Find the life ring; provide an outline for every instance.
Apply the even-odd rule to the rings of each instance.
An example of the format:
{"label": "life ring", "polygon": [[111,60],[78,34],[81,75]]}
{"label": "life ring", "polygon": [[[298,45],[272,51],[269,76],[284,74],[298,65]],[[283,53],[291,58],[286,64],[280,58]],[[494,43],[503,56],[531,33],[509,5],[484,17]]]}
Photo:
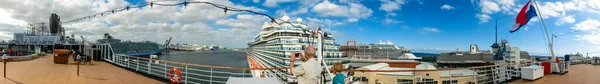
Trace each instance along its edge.
{"label": "life ring", "polygon": [[[179,69],[175,67],[171,69],[169,75],[170,80],[173,84],[177,84],[180,83],[181,77],[181,73]],[[173,75],[174,73],[172,72],[175,72],[175,75]]]}

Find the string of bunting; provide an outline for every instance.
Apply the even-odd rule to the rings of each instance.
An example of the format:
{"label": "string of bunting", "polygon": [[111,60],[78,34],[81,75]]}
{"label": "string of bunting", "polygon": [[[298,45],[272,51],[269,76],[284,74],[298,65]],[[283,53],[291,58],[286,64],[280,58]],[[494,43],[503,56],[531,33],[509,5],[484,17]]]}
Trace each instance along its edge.
{"label": "string of bunting", "polygon": [[[149,6],[152,8],[155,6],[182,6],[186,9],[189,4],[208,4],[217,8],[223,9],[226,15],[228,11],[245,12],[251,13],[268,17],[271,21],[277,23],[274,18],[266,14],[250,10],[242,9],[235,8],[219,4],[211,3],[212,2],[198,1],[189,1],[185,0],[187,1],[183,1],[176,3],[160,3],[166,1],[157,1],[147,2],[147,3],[135,6],[134,5],[130,6],[126,6],[122,8],[118,8],[111,10],[106,11],[98,13],[92,15],[74,19],[62,22],[60,23],[68,23],[80,21],[93,18],[97,16],[104,16],[107,14],[115,14],[119,12],[126,11],[128,11],[134,8],[142,8],[148,6]],[[44,24],[42,23],[33,23],[36,24]]]}
{"label": "string of bunting", "polygon": [[[179,1],[176,3],[160,3],[163,2],[171,1],[171,2],[176,1],[178,0],[166,0],[164,1],[155,1],[147,2],[147,3],[135,6],[135,5],[130,6],[126,6],[122,8],[118,8],[98,13],[92,15],[79,18],[62,22],[60,23],[69,23],[76,22],[88,19],[94,18],[97,16],[104,16],[107,14],[114,14],[123,11],[129,11],[130,9],[137,8],[142,8],[148,6],[150,6],[151,10],[154,6],[182,6],[186,9],[189,4],[208,4],[214,7],[219,8],[224,10],[224,11],[226,15],[228,11],[242,12],[246,12],[259,15],[264,16],[269,18],[271,23],[274,23],[280,25],[285,24],[289,24],[294,27],[300,27],[299,25],[295,25],[290,22],[286,21],[277,21],[275,20],[279,20],[267,14],[254,11],[245,9],[240,9],[219,4],[211,3],[212,2],[198,1],[191,1],[187,0],[183,1]],[[301,29],[306,33],[310,31],[306,29]],[[44,24],[43,22],[41,23],[33,23],[36,24]]]}

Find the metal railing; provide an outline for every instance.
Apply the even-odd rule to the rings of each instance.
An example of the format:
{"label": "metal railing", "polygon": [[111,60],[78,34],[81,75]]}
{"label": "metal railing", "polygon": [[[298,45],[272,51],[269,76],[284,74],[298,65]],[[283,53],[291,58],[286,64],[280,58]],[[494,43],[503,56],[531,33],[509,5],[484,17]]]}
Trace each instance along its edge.
{"label": "metal railing", "polygon": [[286,68],[234,68],[226,66],[214,66],[198,64],[183,63],[164,60],[145,58],[142,57],[128,56],[120,54],[114,54],[112,50],[112,46],[108,44],[97,45],[97,47],[100,51],[100,55],[101,59],[127,69],[149,75],[168,80],[170,79],[169,74],[171,69],[176,67],[180,69],[181,75],[181,83],[184,84],[225,84],[230,77],[253,77],[251,70],[277,70],[288,69]]}

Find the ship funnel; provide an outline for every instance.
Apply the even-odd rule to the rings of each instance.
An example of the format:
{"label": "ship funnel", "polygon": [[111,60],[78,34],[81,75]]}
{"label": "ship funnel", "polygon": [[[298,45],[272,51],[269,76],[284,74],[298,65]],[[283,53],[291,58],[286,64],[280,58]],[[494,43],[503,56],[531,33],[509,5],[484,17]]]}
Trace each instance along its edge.
{"label": "ship funnel", "polygon": [[470,48],[470,52],[471,54],[475,54],[478,53],[478,46],[476,45],[471,45]]}

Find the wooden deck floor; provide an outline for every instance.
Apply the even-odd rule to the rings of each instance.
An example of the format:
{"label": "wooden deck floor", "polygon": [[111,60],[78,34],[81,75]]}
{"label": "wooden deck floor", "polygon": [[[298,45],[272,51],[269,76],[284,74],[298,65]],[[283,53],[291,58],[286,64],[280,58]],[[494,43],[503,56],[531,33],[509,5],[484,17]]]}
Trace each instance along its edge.
{"label": "wooden deck floor", "polygon": [[510,83],[513,84],[600,84],[600,73],[598,70],[600,70],[600,66],[596,65],[581,64],[579,65],[574,65],[569,67],[569,71],[567,74],[561,75],[554,74],[546,75],[541,78],[532,81],[528,80],[520,80]]}
{"label": "wooden deck floor", "polygon": [[[43,56],[34,60],[14,62],[7,62],[7,78],[0,78],[0,84],[165,84],[165,83],[130,71],[110,64],[106,62],[93,62],[93,65],[80,65],[80,74],[81,75],[77,76],[77,65],[72,61],[68,64],[53,64],[53,55],[49,54],[47,56]],[[2,67],[0,67],[0,71],[2,71]],[[4,74],[0,72],[0,76]],[[0,62],[0,66],[3,66],[1,63]]]}

